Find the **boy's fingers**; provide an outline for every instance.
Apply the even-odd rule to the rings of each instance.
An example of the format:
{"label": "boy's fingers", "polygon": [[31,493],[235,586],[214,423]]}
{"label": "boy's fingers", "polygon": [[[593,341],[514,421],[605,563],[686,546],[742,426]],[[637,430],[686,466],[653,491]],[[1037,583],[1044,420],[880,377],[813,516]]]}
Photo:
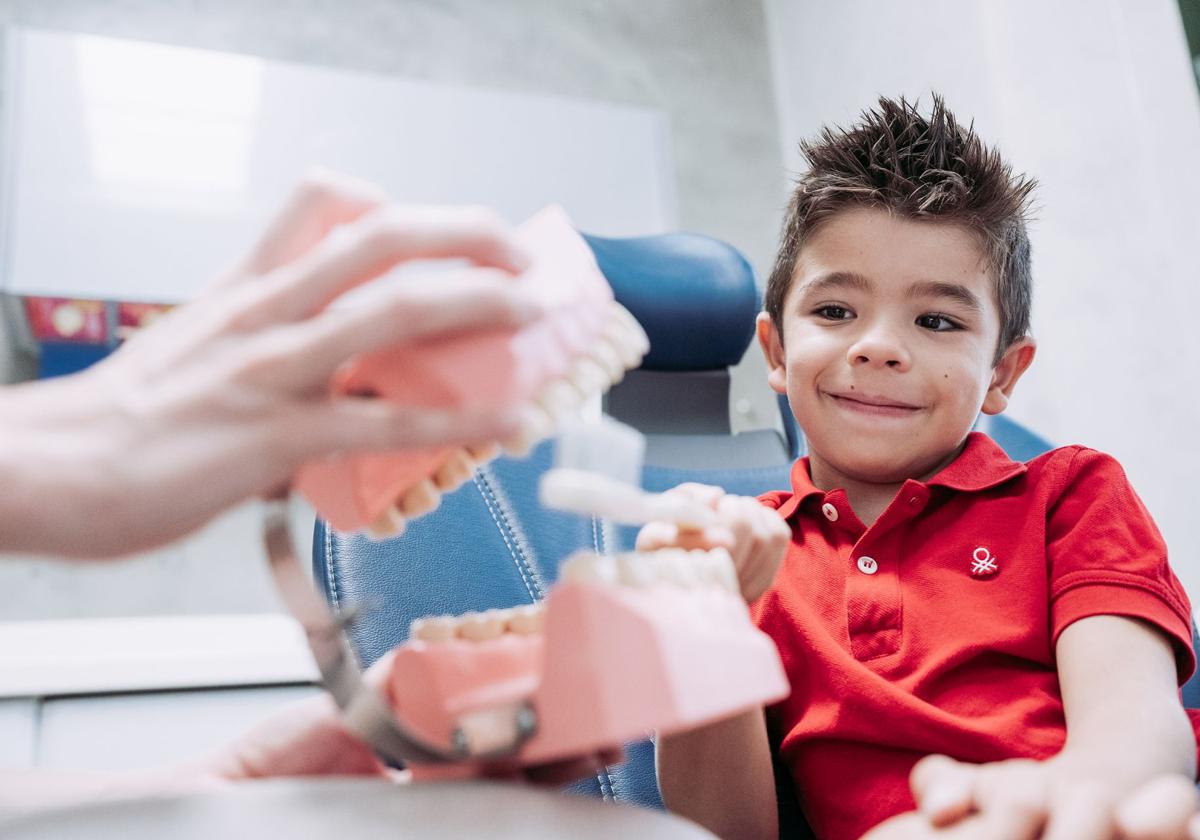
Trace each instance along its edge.
{"label": "boy's fingers", "polygon": [[302,257],[264,277],[264,294],[259,304],[279,321],[298,320],[314,314],[342,293],[385,274],[401,262],[419,259],[462,259],[515,274],[527,268],[530,260],[515,241],[513,230],[488,210],[470,208],[390,207],[381,207],[342,227]]}
{"label": "boy's fingers", "polygon": [[961,819],[975,808],[973,789],[977,771],[974,766],[961,763],[943,755],[933,755],[923,759],[915,765],[910,778],[911,788],[920,812],[935,826],[944,826]]}
{"label": "boy's fingers", "polygon": [[325,170],[314,170],[308,174],[293,192],[244,261],[241,271],[236,273],[235,278],[240,279],[263,274],[295,259],[309,250],[336,226],[353,221],[387,202],[387,195],[375,185],[365,181]]}
{"label": "boy's fingers", "polygon": [[676,495],[709,508],[715,509],[720,499],[726,495],[723,489],[719,487],[692,482],[685,482],[667,491],[664,495]]}
{"label": "boy's fingers", "polygon": [[1171,775],[1157,778],[1144,785],[1118,805],[1114,813],[1114,819],[1122,837],[1128,840],[1157,840],[1161,838],[1183,838],[1188,836],[1187,831],[1188,822],[1200,806],[1200,798],[1193,783],[1183,775]]}
{"label": "boy's fingers", "polygon": [[1111,801],[1111,797],[1103,786],[1096,784],[1075,784],[1062,787],[1052,793],[1048,821],[1041,835],[1042,840],[1106,840],[1114,835]]}
{"label": "boy's fingers", "polygon": [[741,578],[746,570],[746,565],[755,548],[755,530],[752,518],[746,515],[746,509],[741,498],[733,496],[722,496],[717,503],[718,518],[732,535],[734,543],[730,551]]}

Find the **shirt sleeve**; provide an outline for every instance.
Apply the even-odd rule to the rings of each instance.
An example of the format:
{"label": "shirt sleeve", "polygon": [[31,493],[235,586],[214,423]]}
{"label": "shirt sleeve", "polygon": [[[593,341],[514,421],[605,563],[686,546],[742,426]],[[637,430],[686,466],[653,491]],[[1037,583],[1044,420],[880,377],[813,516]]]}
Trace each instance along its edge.
{"label": "shirt sleeve", "polygon": [[1158,628],[1171,642],[1175,651],[1179,684],[1185,682],[1195,669],[1191,608],[1184,589],[1168,565],[1166,545],[1150,515],[1115,459],[1094,450],[1079,448],[1071,458],[1062,490],[1048,509],[1046,543],[1050,577],[1050,606],[1053,643],[1070,623],[1095,615],[1116,615],[1140,619]]}

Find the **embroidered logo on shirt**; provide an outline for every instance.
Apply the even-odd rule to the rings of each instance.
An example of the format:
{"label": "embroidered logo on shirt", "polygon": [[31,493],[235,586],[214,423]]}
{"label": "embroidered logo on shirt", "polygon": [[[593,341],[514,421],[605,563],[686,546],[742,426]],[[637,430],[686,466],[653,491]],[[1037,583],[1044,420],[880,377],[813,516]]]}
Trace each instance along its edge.
{"label": "embroidered logo on shirt", "polygon": [[986,577],[995,573],[998,569],[996,560],[987,548],[982,546],[976,548],[973,553],[973,562],[971,568],[971,574],[978,577]]}

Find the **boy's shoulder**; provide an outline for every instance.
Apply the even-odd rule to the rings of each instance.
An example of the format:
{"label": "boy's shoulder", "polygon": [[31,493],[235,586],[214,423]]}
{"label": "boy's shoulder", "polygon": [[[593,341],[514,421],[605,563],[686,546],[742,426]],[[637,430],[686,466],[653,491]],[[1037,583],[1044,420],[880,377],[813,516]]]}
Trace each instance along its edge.
{"label": "boy's shoulder", "polygon": [[[985,480],[978,483],[990,487],[997,484],[1020,480],[1028,491],[1039,487],[1053,497],[1065,492],[1074,485],[1112,482],[1129,483],[1124,470],[1116,457],[1084,445],[1074,444],[1056,447],[1023,462],[1013,460],[992,439],[977,431],[957,460],[925,483],[931,486],[943,484],[953,489],[969,489],[946,479],[962,459],[988,460],[987,471],[995,470],[1007,480],[995,483]],[[757,498],[765,506],[777,510],[783,507],[799,492],[811,491],[808,481],[802,489],[795,486],[797,470],[807,475],[805,459],[801,457],[793,467],[793,487],[761,493]]]}
{"label": "boy's shoulder", "polygon": [[1118,478],[1124,482],[1127,478],[1123,467],[1114,456],[1084,445],[1072,444],[1051,449],[1023,463],[1031,479],[1041,482],[1058,482],[1065,487],[1083,478],[1092,477]]}

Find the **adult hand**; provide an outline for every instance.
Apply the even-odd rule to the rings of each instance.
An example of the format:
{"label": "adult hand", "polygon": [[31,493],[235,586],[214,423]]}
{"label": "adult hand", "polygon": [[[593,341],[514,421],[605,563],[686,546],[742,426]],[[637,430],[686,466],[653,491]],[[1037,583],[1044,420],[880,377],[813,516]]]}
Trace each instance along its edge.
{"label": "adult hand", "polygon": [[[247,257],[198,299],[174,310],[138,334],[110,358],[80,375],[0,389],[0,471],[20,498],[0,502],[0,549],[83,557],[110,556],[148,548],[186,534],[237,501],[281,487],[308,460],[354,450],[381,450],[489,440],[514,432],[520,418],[506,414],[436,412],[367,398],[329,396],[328,381],[341,364],[356,354],[454,332],[518,327],[540,313],[507,279],[528,264],[507,226],[482,208],[393,207],[371,186],[330,175],[309,177]],[[436,274],[436,282],[399,282],[384,287],[369,307],[327,307],[347,290],[384,274],[405,260],[465,258],[462,268]]]}
{"label": "adult hand", "polygon": [[[202,774],[213,780],[230,782],[262,778],[338,775],[388,778],[402,782],[410,780],[409,773],[388,769],[367,745],[348,729],[340,712],[329,695],[322,694],[287,706],[254,727],[204,763]],[[500,760],[484,766],[480,774],[488,778],[530,782],[541,785],[559,785],[594,774],[600,764],[612,764],[621,760],[621,751],[617,749],[536,766],[522,767],[508,760]],[[381,692],[390,667],[391,653],[375,663],[365,674],[365,679]],[[433,778],[445,776],[443,765],[434,765],[426,775]]]}

